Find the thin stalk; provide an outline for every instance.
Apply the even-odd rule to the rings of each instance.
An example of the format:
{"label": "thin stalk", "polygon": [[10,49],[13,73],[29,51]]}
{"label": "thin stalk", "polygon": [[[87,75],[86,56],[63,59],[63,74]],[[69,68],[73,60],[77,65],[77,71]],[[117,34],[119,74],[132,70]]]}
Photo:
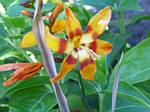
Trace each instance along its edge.
{"label": "thin stalk", "polygon": [[120,72],[120,68],[123,58],[124,54],[122,52],[120,59],[118,63],[118,64],[117,68],[118,66],[116,76],[114,82],[112,93],[112,112],[115,112],[116,103],[117,99],[117,95],[119,84],[120,77],[120,73],[118,72]]}
{"label": "thin stalk", "polygon": [[99,104],[99,112],[104,112],[104,103],[103,103],[105,95],[104,94],[102,91],[101,85],[99,85],[98,88],[98,92]]}
{"label": "thin stalk", "polygon": [[125,26],[124,13],[125,12],[117,12],[117,15],[119,26],[120,31],[123,35],[126,31]]}
{"label": "thin stalk", "polygon": [[[42,55],[43,63],[45,68],[47,72],[50,77],[51,79],[51,77],[55,77],[57,75],[56,68],[53,56],[50,50],[50,49],[47,48],[45,44],[45,33],[44,24],[42,18],[42,0],[36,0],[35,5],[35,13],[33,21],[33,26],[32,28],[35,38],[36,36],[37,44]],[[52,83],[53,88],[55,93],[56,98],[61,112],[70,112],[68,106],[66,98],[64,95],[62,90],[59,84],[60,83]]]}
{"label": "thin stalk", "polygon": [[121,1],[117,0],[113,0],[114,4],[114,7],[116,14],[119,26],[120,33],[124,34],[126,32],[125,25],[124,12],[123,11],[119,11],[117,10],[119,2]]}
{"label": "thin stalk", "polygon": [[79,76],[79,85],[81,89],[83,98],[83,102],[87,109],[87,112],[89,112],[89,108],[87,98],[85,94],[84,85],[83,84],[83,80],[80,74]]}
{"label": "thin stalk", "polygon": [[104,112],[104,102],[103,104],[104,98],[104,94],[100,92],[98,95],[99,99],[99,112]]}

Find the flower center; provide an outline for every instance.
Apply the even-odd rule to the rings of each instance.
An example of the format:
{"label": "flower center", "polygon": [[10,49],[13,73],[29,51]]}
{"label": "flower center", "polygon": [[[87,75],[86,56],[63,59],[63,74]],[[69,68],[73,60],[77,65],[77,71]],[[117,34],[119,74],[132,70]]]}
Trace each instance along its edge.
{"label": "flower center", "polygon": [[74,48],[79,48],[80,44],[77,40],[74,44]]}
{"label": "flower center", "polygon": [[100,58],[100,55],[97,54],[92,50],[86,47],[83,47],[89,54],[91,57],[93,61],[94,59],[94,61],[98,58]]}

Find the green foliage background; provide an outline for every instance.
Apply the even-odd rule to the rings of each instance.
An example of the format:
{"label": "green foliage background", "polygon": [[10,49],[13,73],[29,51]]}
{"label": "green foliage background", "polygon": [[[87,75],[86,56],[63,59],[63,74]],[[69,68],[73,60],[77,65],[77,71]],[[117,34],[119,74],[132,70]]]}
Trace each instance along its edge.
{"label": "green foliage background", "polygon": [[[105,6],[111,5],[114,17],[111,21],[109,26],[109,30],[104,33],[101,38],[112,43],[113,45],[113,49],[111,53],[107,57],[105,56],[98,60],[97,61],[97,71],[95,75],[95,81],[89,81],[80,79],[80,75],[76,69],[72,71],[60,82],[63,90],[67,98],[70,109],[73,112],[77,111],[82,112],[111,112],[111,99],[113,82],[115,78],[118,67],[117,64],[121,54],[123,51],[125,54],[123,60],[120,67],[120,80],[116,108],[116,112],[150,112],[150,92],[149,88],[150,80],[150,38],[146,37],[147,38],[134,47],[128,46],[127,39],[131,36],[132,32],[126,32],[126,26],[132,24],[136,24],[140,21],[145,19],[150,20],[150,15],[135,15],[129,19],[125,19],[124,15],[126,11],[143,11],[139,4],[138,0],[91,0],[80,0],[75,3],[69,5],[79,19],[84,29],[89,20],[95,13],[91,11],[86,9],[85,5],[91,5],[97,11]],[[35,76],[27,80],[18,82],[13,85],[9,87],[3,87],[2,83],[7,79],[12,71],[0,72],[0,112],[55,112],[59,111],[52,87],[49,82],[49,78],[43,69]],[[41,56],[37,46],[27,49],[23,49],[20,45],[20,41],[26,32],[31,31],[32,19],[29,18],[22,15],[20,12],[26,9],[19,4],[24,0],[0,0],[0,58],[0,64],[22,62],[41,61]],[[53,10],[55,6],[50,0],[47,0],[47,4],[44,4],[43,13],[45,13]],[[59,55],[54,53],[54,56],[64,58],[64,55]],[[62,12],[58,18],[64,18],[64,12]],[[61,63],[56,63],[58,71]],[[66,34],[59,34],[60,37]],[[100,106],[104,106],[101,111]],[[82,84],[84,88],[80,88]],[[84,89],[84,94],[82,89]]]}

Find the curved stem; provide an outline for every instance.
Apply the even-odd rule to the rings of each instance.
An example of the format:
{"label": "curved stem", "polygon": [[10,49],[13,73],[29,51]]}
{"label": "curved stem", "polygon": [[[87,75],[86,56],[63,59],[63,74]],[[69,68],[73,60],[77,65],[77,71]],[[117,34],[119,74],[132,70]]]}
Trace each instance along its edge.
{"label": "curved stem", "polygon": [[[45,68],[47,72],[50,77],[55,77],[57,74],[55,64],[52,53],[51,52],[46,46],[45,43],[45,38],[44,40],[45,35],[44,24],[42,18],[42,0],[36,0],[35,13],[33,21],[33,26],[32,28],[35,38],[36,36],[37,44],[42,55],[43,63]],[[56,98],[61,112],[70,112],[68,106],[66,98],[64,95],[60,86],[59,83],[52,83],[53,88],[55,93]]]}

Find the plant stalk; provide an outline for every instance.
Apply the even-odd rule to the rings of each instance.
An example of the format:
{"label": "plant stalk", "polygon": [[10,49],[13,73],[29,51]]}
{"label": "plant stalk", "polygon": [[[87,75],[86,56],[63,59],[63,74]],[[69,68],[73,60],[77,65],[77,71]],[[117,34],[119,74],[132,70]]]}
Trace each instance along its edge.
{"label": "plant stalk", "polygon": [[99,112],[104,112],[104,106],[103,108],[104,102],[103,104],[104,98],[104,94],[103,93],[99,93],[98,95],[99,99]]}
{"label": "plant stalk", "polygon": [[125,26],[124,16],[124,12],[117,12],[117,16],[119,25],[120,32],[123,34],[125,34],[126,31]]}
{"label": "plant stalk", "polygon": [[[51,79],[51,77],[55,77],[57,75],[56,68],[53,56],[50,50],[50,49],[47,48],[45,44],[45,38],[44,40],[45,35],[44,22],[43,24],[42,15],[42,0],[36,0],[35,13],[33,21],[33,26],[32,28],[35,38],[36,36],[37,44],[42,55],[43,63],[45,68],[47,72],[50,77]],[[52,83],[53,88],[55,93],[56,98],[61,112],[70,112],[68,106],[66,98],[64,95],[62,90],[59,84],[60,83]]]}

